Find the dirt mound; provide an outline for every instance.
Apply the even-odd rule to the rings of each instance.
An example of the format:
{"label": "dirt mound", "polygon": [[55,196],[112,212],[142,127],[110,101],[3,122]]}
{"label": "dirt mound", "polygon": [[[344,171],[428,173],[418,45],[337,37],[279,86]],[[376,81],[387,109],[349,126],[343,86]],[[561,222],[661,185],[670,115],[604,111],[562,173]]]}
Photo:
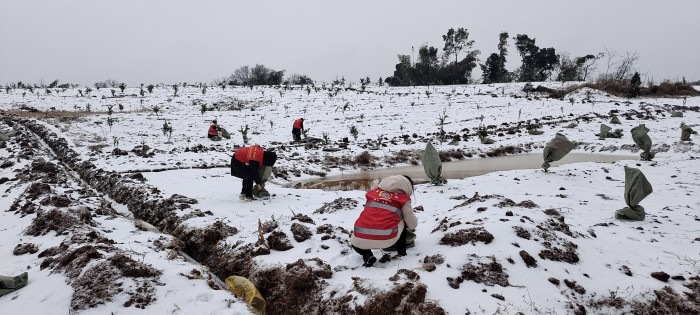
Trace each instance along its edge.
{"label": "dirt mound", "polygon": [[190,256],[194,259],[200,261],[212,255],[217,254],[220,252],[217,245],[220,241],[229,236],[237,234],[238,230],[234,227],[229,226],[220,221],[218,221],[206,228],[188,229],[186,226],[182,225],[172,233],[185,243],[185,249]]}
{"label": "dirt mound", "polygon": [[285,251],[293,248],[294,247],[289,240],[287,236],[284,232],[280,231],[274,231],[267,237],[267,241],[270,248],[276,250],[281,251]]}
{"label": "dirt mound", "polygon": [[376,293],[362,305],[356,308],[356,314],[410,314],[414,313],[423,314],[447,314],[444,310],[433,302],[429,301],[425,301],[425,295],[427,291],[427,286],[421,283],[417,285],[407,282],[396,286],[390,290],[382,293]]}
{"label": "dirt mound", "polygon": [[33,184],[29,186],[25,192],[26,196],[26,198],[30,200],[34,200],[43,195],[51,193],[51,187],[46,183],[33,183]]}
{"label": "dirt mound", "polygon": [[44,235],[50,231],[56,231],[56,235],[61,235],[80,222],[77,218],[68,212],[65,212],[57,209],[53,209],[47,212],[39,212],[36,217],[32,222],[30,226],[26,229],[25,234],[33,236],[37,236]]}
{"label": "dirt mound", "polygon": [[293,220],[297,220],[301,222],[306,223],[315,224],[313,220],[308,216],[300,213],[298,213],[289,219]]}
{"label": "dirt mound", "polygon": [[519,207],[531,209],[531,208],[535,208],[540,207],[532,201],[530,200],[526,200],[519,203],[515,203],[512,199],[506,198],[505,199],[497,204],[493,205],[500,208],[507,207]]}
{"label": "dirt mound", "polygon": [[526,264],[527,267],[537,267],[536,259],[531,256],[527,251],[523,250],[522,250],[518,253]]}
{"label": "dirt mound", "polygon": [[36,253],[39,249],[37,245],[30,243],[24,243],[22,244],[17,244],[13,250],[13,255],[21,255],[29,253],[32,254]]}
{"label": "dirt mound", "polygon": [[297,313],[316,313],[315,310],[319,309],[323,303],[320,291],[324,283],[323,278],[330,278],[332,274],[330,267],[318,258],[307,261],[312,263],[310,267],[305,261],[300,259],[293,263],[287,264],[284,268],[277,267],[261,270],[251,277],[251,281],[256,285],[256,287],[268,302],[267,309],[267,314],[289,314],[292,310]]}
{"label": "dirt mound", "polygon": [[[497,284],[504,287],[509,286],[508,278],[509,276],[503,269],[502,265],[492,256],[489,263],[477,262],[476,264],[468,263],[461,268],[461,274],[456,278],[448,277],[447,280],[449,285],[456,290],[463,281],[469,280],[489,286],[493,286]],[[480,258],[480,257],[473,255],[473,257]]]}
{"label": "dirt mound", "polygon": [[71,200],[68,196],[64,194],[65,195],[55,195],[49,196],[43,199],[40,203],[40,204],[45,206],[49,205],[57,207],[67,207],[71,204]]}
{"label": "dirt mound", "polygon": [[531,236],[530,232],[524,228],[519,226],[513,226],[513,228],[515,231],[517,236],[521,238],[529,240]]}
{"label": "dirt mound", "polygon": [[133,285],[130,280],[126,287],[126,293],[131,297],[124,303],[124,307],[134,306],[142,309],[155,300],[155,285],[162,272],[150,266],[134,260],[122,254],[116,254],[108,259],[100,262],[90,268],[72,284],[74,291],[71,302],[71,309],[78,310],[91,308],[112,300],[113,296],[124,291],[123,285],[124,277],[133,278]]}
{"label": "dirt mound", "polygon": [[565,241],[563,247],[563,249],[553,246],[548,242],[544,242],[543,244],[547,249],[540,251],[539,256],[542,259],[546,259],[554,261],[559,261],[566,262],[571,264],[575,264],[579,261],[579,257],[576,251],[577,245],[571,242]]}
{"label": "dirt mound", "polygon": [[[471,204],[477,202],[483,202],[487,200],[488,199],[497,198],[501,198],[504,196],[493,194],[495,195],[490,195],[480,196],[476,191],[473,196],[462,203],[458,205],[457,205],[453,208],[463,207]],[[460,196],[451,198],[452,199],[456,199],[458,200],[463,199],[464,195]]]}
{"label": "dirt mound", "polygon": [[298,223],[293,223],[291,227],[291,231],[295,240],[298,242],[302,242],[310,238],[313,234],[309,228],[302,224]]}
{"label": "dirt mound", "polygon": [[358,201],[350,198],[338,198],[330,202],[325,204],[320,208],[314,211],[313,213],[316,214],[333,213],[337,211],[344,210],[352,210],[356,209],[358,205]]}
{"label": "dirt mound", "polygon": [[440,240],[439,244],[454,246],[460,246],[471,242],[474,246],[478,242],[483,242],[486,244],[490,243],[494,239],[493,235],[486,230],[482,227],[474,227],[476,228],[463,229],[458,231],[454,233],[446,233]]}
{"label": "dirt mound", "polygon": [[93,259],[98,259],[104,257],[93,245],[86,245],[62,254],[51,264],[58,270],[63,270],[68,278],[75,278],[80,275],[84,267]]}

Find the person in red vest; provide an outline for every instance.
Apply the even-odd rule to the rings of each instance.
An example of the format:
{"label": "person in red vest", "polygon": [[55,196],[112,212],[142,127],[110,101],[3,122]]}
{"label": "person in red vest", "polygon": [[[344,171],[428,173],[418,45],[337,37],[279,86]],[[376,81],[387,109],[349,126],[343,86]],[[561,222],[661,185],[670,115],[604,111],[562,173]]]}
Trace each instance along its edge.
{"label": "person in red vest", "polygon": [[366,193],[367,202],[360,216],[356,221],[351,239],[352,248],[363,257],[363,266],[370,267],[378,260],[372,253],[371,249],[378,249],[390,247],[395,244],[399,255],[406,256],[406,228],[414,230],[418,223],[411,204],[411,196],[413,192],[413,182],[410,177],[403,175],[392,175],[381,180],[378,187]]}
{"label": "person in red vest", "polygon": [[294,141],[300,141],[301,139],[301,133],[304,127],[303,126],[303,122],[304,120],[305,119],[301,118],[294,121],[292,132]]}
{"label": "person in red vest", "polygon": [[245,201],[255,200],[254,199],[252,192],[254,182],[257,186],[258,190],[262,189],[261,185],[262,181],[259,170],[260,166],[272,166],[276,163],[277,156],[275,152],[265,151],[260,146],[251,146],[237,149],[231,159],[231,175],[243,179],[241,194],[241,199]]}
{"label": "person in red vest", "polygon": [[219,132],[220,128],[218,127],[217,120],[213,120],[212,122],[212,126],[211,124],[208,131],[208,138],[214,140],[220,140]]}

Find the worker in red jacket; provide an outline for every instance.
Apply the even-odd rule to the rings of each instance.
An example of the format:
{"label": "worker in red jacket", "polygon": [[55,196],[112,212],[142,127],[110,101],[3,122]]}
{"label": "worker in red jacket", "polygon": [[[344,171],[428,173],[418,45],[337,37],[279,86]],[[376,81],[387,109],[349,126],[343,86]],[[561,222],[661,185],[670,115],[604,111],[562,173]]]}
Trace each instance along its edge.
{"label": "worker in red jacket", "polygon": [[413,192],[413,182],[410,177],[403,175],[394,175],[385,178],[379,183],[378,187],[366,193],[367,202],[360,216],[356,221],[351,239],[352,248],[363,257],[363,266],[370,267],[377,261],[371,250],[391,247],[395,245],[400,256],[406,256],[406,229],[414,230],[418,223],[411,204],[411,196]]}
{"label": "worker in red jacket", "polygon": [[259,170],[260,166],[272,166],[276,163],[277,156],[275,152],[265,151],[260,146],[251,146],[237,149],[231,159],[231,175],[243,179],[241,194],[240,198],[246,201],[254,200],[252,192],[254,182],[257,186],[257,190],[262,190],[262,180]]}
{"label": "worker in red jacket", "polygon": [[294,121],[292,132],[294,141],[300,141],[301,139],[301,133],[303,128],[303,122],[304,120],[305,119],[301,118]]}
{"label": "worker in red jacket", "polygon": [[214,140],[220,140],[219,132],[220,128],[218,127],[217,120],[213,120],[212,122],[212,126],[211,124],[208,131],[208,138]]}

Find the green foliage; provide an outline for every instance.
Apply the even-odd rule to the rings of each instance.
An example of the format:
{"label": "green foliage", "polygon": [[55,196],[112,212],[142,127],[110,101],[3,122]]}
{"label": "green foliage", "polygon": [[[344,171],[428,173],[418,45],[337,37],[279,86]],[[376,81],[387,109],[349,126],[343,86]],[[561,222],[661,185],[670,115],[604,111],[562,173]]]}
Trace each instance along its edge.
{"label": "green foliage", "polygon": [[484,64],[481,64],[481,68],[483,73],[483,83],[487,84],[492,83],[502,83],[511,81],[511,76],[505,67],[507,52],[507,47],[508,32],[503,32],[499,34],[498,54],[493,53],[489,56]]}
{"label": "green foliage", "polygon": [[638,72],[635,72],[630,82],[630,85],[628,93],[628,97],[633,98],[639,96],[640,94],[641,81],[640,76]]}
{"label": "green foliage", "polygon": [[525,82],[536,81],[538,82],[545,81],[559,62],[559,57],[556,53],[554,48],[542,48],[542,49],[535,45],[535,39],[530,39],[526,34],[519,34],[515,37],[516,41],[516,47],[522,58],[522,64],[518,71],[519,73],[519,82]]}
{"label": "green foliage", "polygon": [[154,86],[155,85],[151,84],[147,86],[147,89],[150,95],[153,92]]}
{"label": "green foliage", "polygon": [[168,137],[168,139],[167,143],[170,143],[171,141],[171,137],[173,132],[173,128],[171,124],[169,124],[167,120],[165,120],[161,129],[164,135]]}

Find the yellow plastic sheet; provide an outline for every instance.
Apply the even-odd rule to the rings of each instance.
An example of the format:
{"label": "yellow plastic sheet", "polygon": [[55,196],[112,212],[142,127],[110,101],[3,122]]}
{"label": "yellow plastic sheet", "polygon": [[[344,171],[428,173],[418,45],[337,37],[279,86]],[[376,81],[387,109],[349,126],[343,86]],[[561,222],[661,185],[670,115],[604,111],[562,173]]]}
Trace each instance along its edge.
{"label": "yellow plastic sheet", "polygon": [[247,278],[239,276],[231,276],[225,279],[226,289],[232,292],[240,299],[246,302],[254,309],[257,314],[263,315],[265,314],[266,302],[257,289]]}

